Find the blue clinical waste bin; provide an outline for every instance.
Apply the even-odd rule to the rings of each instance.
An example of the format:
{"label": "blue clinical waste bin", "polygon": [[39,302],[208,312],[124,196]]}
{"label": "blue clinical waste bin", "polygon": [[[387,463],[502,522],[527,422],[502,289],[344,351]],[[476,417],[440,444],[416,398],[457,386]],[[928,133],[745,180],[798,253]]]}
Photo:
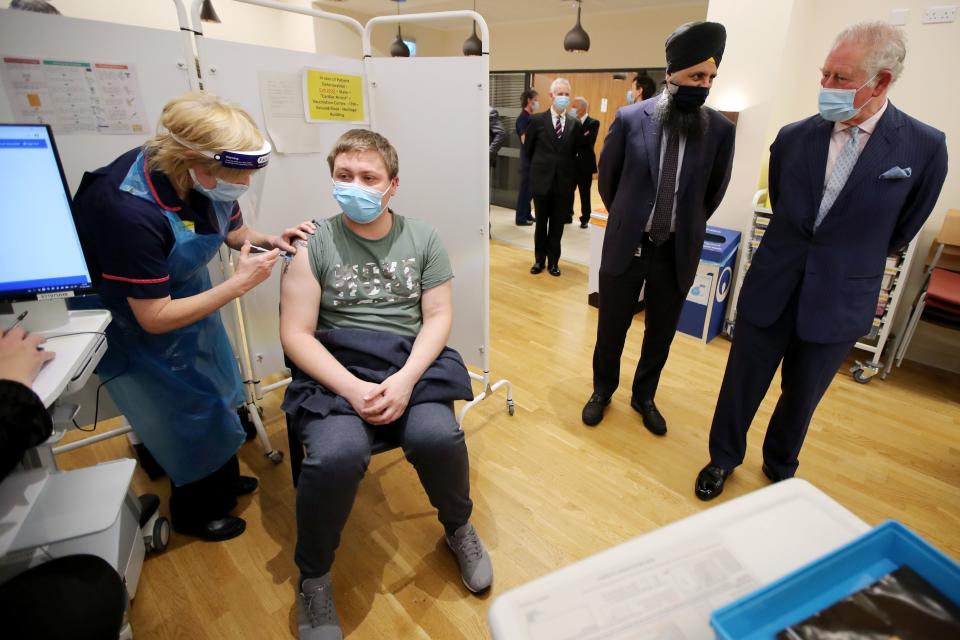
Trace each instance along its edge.
{"label": "blue clinical waste bin", "polygon": [[678,330],[707,343],[719,334],[723,327],[728,297],[733,287],[733,272],[741,235],[739,231],[710,226],[708,224],[698,270],[694,282],[689,291],[681,313]]}

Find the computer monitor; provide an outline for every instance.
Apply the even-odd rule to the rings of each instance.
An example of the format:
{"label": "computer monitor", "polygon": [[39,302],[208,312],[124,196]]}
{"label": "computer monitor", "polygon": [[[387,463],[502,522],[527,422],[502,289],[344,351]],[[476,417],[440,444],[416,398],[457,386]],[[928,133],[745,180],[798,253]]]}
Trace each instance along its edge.
{"label": "computer monitor", "polygon": [[[22,124],[0,124],[0,235],[3,239],[0,249],[0,301],[16,302],[58,300],[92,292],[92,283],[72,216],[70,195],[51,129],[46,125]],[[31,316],[53,306],[65,307],[61,305],[30,305]]]}

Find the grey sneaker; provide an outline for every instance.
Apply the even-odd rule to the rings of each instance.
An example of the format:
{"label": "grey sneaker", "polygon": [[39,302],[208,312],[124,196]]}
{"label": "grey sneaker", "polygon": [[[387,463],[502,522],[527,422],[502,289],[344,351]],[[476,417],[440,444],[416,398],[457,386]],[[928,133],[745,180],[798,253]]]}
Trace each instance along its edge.
{"label": "grey sneaker", "polygon": [[468,522],[455,531],[452,536],[445,536],[446,543],[455,554],[460,568],[462,581],[471,592],[477,593],[485,590],[490,587],[493,579],[492,564],[490,559],[472,524]]}
{"label": "grey sneaker", "polygon": [[342,640],[342,633],[337,613],[334,604],[330,573],[326,573],[323,577],[304,580],[297,601],[299,631],[298,636],[300,640]]}

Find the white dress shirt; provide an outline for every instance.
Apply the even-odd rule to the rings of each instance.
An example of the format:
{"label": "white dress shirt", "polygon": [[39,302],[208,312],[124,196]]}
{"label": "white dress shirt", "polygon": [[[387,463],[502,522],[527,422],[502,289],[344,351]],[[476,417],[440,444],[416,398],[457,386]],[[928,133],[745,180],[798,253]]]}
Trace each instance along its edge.
{"label": "white dress shirt", "polygon": [[[852,125],[836,122],[834,126],[831,136],[827,159],[824,185],[825,189],[842,148],[850,141],[850,135],[846,132]],[[888,101],[885,100],[884,104],[875,114],[865,121],[857,125],[860,131],[857,137],[857,150],[858,156],[862,153],[872,134],[879,120],[887,108]]]}

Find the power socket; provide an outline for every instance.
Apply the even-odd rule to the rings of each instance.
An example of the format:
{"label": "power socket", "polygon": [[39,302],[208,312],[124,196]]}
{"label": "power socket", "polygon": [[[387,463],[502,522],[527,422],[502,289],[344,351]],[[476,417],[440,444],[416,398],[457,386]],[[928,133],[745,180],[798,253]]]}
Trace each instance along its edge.
{"label": "power socket", "polygon": [[928,7],[923,14],[922,24],[950,23],[955,22],[957,9],[955,4],[950,6],[940,6]]}

